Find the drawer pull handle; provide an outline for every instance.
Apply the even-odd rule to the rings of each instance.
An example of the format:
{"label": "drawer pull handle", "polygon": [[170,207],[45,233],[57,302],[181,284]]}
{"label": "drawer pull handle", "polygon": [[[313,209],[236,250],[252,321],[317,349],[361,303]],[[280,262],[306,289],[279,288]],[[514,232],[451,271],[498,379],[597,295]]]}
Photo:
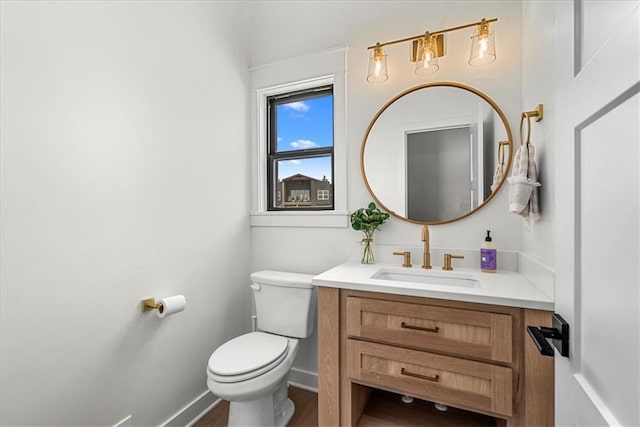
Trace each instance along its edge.
{"label": "drawer pull handle", "polygon": [[418,326],[409,325],[404,322],[401,323],[401,328],[415,330],[427,332],[438,333],[439,331],[439,327],[429,328],[422,327]]}
{"label": "drawer pull handle", "polygon": [[434,377],[419,374],[408,371],[404,368],[401,368],[401,375],[403,375],[417,378],[430,381],[433,382],[439,382],[439,375],[435,375]]}

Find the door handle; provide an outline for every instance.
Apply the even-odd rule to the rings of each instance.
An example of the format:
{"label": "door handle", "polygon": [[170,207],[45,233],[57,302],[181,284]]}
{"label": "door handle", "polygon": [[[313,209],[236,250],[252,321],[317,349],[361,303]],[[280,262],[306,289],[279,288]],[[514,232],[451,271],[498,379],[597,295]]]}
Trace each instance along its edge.
{"label": "door handle", "polygon": [[569,356],[569,324],[558,314],[554,312],[552,319],[552,327],[538,326],[527,326],[527,331],[541,355],[554,357],[554,351],[547,339],[551,339],[554,347],[556,347],[562,356],[567,357]]}

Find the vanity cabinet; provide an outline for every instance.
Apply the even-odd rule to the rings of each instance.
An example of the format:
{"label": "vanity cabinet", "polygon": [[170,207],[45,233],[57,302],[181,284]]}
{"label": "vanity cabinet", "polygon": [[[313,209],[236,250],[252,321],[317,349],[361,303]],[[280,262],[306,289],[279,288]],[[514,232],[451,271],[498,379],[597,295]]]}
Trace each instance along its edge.
{"label": "vanity cabinet", "polygon": [[526,338],[525,325],[550,325],[552,312],[522,308],[325,287],[318,287],[319,381],[319,426],[344,426],[357,425],[371,389],[377,388],[496,417],[497,425],[520,426],[553,426],[553,358],[540,356],[532,342]]}

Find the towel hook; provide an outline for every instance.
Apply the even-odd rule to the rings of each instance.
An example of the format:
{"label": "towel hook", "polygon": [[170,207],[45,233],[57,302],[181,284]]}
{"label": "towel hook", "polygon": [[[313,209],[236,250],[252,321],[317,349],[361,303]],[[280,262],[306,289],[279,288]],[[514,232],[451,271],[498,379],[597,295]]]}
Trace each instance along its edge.
{"label": "towel hook", "polygon": [[523,145],[523,128],[524,120],[526,117],[527,123],[527,134],[526,143],[528,144],[530,143],[531,127],[530,118],[535,117],[537,123],[543,119],[543,104],[538,104],[534,110],[528,111],[523,112],[521,116],[520,127],[520,145]]}

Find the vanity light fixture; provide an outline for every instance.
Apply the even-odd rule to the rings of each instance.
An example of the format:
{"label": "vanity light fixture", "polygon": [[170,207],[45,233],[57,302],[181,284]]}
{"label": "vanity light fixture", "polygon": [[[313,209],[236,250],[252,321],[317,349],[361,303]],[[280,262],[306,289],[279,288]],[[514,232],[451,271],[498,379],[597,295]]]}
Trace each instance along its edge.
{"label": "vanity light fixture", "polygon": [[438,58],[445,54],[444,34],[450,32],[472,27],[476,27],[476,33],[471,37],[472,41],[471,50],[468,63],[473,66],[489,64],[495,61],[496,57],[495,51],[494,34],[491,30],[489,24],[497,21],[497,18],[487,19],[483,18],[481,21],[431,32],[427,31],[423,34],[382,43],[379,42],[366,48],[372,52],[369,62],[367,77],[368,83],[382,83],[388,80],[389,76],[387,65],[387,55],[383,48],[387,46],[407,42],[412,42],[411,57],[411,62],[415,63],[415,72],[419,75],[427,74],[435,72],[439,69]]}
{"label": "vanity light fixture", "polygon": [[477,33],[472,38],[472,43],[469,60],[469,64],[473,66],[489,64],[495,61],[496,57],[495,50],[494,33],[490,30],[488,21],[483,18],[477,28]]}
{"label": "vanity light fixture", "polygon": [[374,45],[372,56],[369,62],[369,67],[367,77],[367,81],[371,83],[382,83],[388,80],[387,56],[382,47],[378,42],[375,47]]}
{"label": "vanity light fixture", "polygon": [[439,68],[437,50],[437,36],[432,35],[428,32],[426,32],[423,39],[418,39],[417,44],[417,58],[415,69],[415,73],[419,75],[436,72]]}

